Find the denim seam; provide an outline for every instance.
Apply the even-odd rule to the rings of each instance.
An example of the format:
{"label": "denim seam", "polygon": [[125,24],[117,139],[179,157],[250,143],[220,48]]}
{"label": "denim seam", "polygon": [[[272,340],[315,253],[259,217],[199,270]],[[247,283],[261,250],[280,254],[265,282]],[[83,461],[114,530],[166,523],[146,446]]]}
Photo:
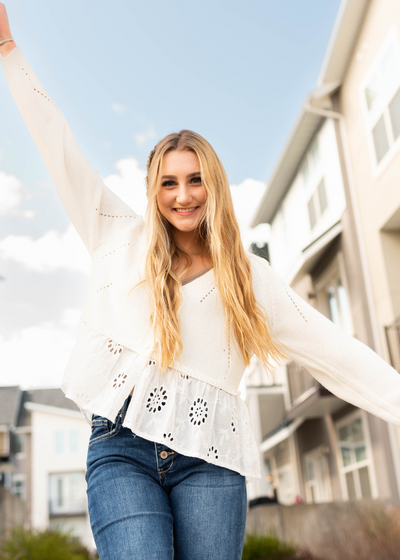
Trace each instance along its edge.
{"label": "denim seam", "polygon": [[119,425],[116,425],[114,430],[107,434],[100,436],[89,441],[88,447],[90,447],[92,444],[97,442],[100,441],[111,438],[118,434],[121,428],[121,427],[120,423]]}
{"label": "denim seam", "polygon": [[163,473],[168,472],[173,465],[174,459],[173,457],[170,465],[167,469],[162,470],[158,469],[159,474],[160,473]]}

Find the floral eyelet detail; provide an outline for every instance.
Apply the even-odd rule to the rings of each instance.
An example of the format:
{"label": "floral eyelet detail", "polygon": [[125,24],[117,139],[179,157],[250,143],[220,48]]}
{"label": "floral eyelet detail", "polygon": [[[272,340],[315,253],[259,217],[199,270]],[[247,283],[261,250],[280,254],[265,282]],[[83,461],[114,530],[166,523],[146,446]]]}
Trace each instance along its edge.
{"label": "floral eyelet detail", "polygon": [[156,388],[151,392],[147,402],[148,403],[146,406],[149,412],[153,412],[154,413],[162,410],[162,406],[165,406],[168,397],[166,389],[163,389],[163,387],[159,387],[161,388]]}
{"label": "floral eyelet detail", "polygon": [[217,459],[218,459],[218,453],[217,449],[213,446],[211,447],[210,447],[208,452],[207,455],[209,457],[211,453],[212,458]]}
{"label": "floral eyelet detail", "polygon": [[125,379],[127,378],[127,375],[123,373],[120,373],[113,381],[113,388],[118,388],[123,384],[125,383]]}
{"label": "floral eyelet detail", "polygon": [[115,354],[120,353],[122,352],[123,348],[123,346],[118,343],[114,342],[113,340],[109,339],[108,342],[108,347],[110,352]]}
{"label": "floral eyelet detail", "polygon": [[183,379],[189,379],[189,376],[185,374],[181,373],[180,372],[180,377]]}
{"label": "floral eyelet detail", "polygon": [[236,435],[237,433],[237,429],[238,421],[236,411],[236,409],[235,408],[232,414],[231,425],[232,430]]}
{"label": "floral eyelet detail", "polygon": [[208,409],[206,400],[203,403],[203,398],[199,398],[194,403],[190,410],[192,411],[189,413],[190,421],[193,422],[193,425],[200,425],[201,423],[205,423],[207,416]]}
{"label": "floral eyelet detail", "polygon": [[166,434],[165,432],[163,435],[163,437],[171,442],[173,441],[173,437],[171,437],[171,433]]}

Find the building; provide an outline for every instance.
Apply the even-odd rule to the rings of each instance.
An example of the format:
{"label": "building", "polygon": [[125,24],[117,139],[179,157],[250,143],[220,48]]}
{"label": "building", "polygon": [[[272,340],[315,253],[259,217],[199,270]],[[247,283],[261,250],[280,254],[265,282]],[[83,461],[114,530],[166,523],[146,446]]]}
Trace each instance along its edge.
{"label": "building", "polygon": [[18,387],[0,387],[1,441],[2,446],[1,467],[2,476],[0,484],[19,497],[23,505],[25,525],[40,529],[58,526],[61,530],[69,531],[91,549],[95,547],[90,527],[87,508],[85,475],[87,445],[90,434],[90,428],[79,410],[73,402],[65,397],[60,389],[40,389],[23,391]]}
{"label": "building", "polygon": [[[270,259],[273,267],[297,293],[346,332],[362,341],[399,368],[399,333],[397,317],[400,313],[400,159],[398,155],[400,127],[400,5],[394,0],[343,0],[340,8],[315,91],[308,95],[252,221],[253,226],[263,223],[271,224]],[[378,418],[342,401],[320,386],[300,364],[290,362],[279,375],[279,383],[267,383],[256,363],[247,375],[248,405],[253,410],[252,421],[258,434],[263,480],[249,485],[250,499],[272,494],[274,486],[281,504],[292,504],[299,501],[313,503],[368,498],[377,498],[400,501],[400,430]]]}

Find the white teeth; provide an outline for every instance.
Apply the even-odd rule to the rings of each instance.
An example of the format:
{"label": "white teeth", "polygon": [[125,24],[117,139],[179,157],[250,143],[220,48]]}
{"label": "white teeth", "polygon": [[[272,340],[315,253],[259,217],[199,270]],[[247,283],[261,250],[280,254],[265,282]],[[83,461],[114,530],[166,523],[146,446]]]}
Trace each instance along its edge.
{"label": "white teeth", "polygon": [[180,213],[184,213],[193,211],[194,209],[195,211],[195,206],[194,208],[182,209],[175,208],[176,211]]}

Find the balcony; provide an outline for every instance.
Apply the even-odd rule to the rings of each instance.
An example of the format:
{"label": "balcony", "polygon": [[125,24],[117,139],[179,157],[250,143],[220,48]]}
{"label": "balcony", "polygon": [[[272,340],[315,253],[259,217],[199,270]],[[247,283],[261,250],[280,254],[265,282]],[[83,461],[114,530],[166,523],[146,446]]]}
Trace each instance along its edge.
{"label": "balcony", "polygon": [[388,347],[391,364],[399,373],[400,371],[400,317],[398,317],[392,325],[385,327],[385,330]]}

